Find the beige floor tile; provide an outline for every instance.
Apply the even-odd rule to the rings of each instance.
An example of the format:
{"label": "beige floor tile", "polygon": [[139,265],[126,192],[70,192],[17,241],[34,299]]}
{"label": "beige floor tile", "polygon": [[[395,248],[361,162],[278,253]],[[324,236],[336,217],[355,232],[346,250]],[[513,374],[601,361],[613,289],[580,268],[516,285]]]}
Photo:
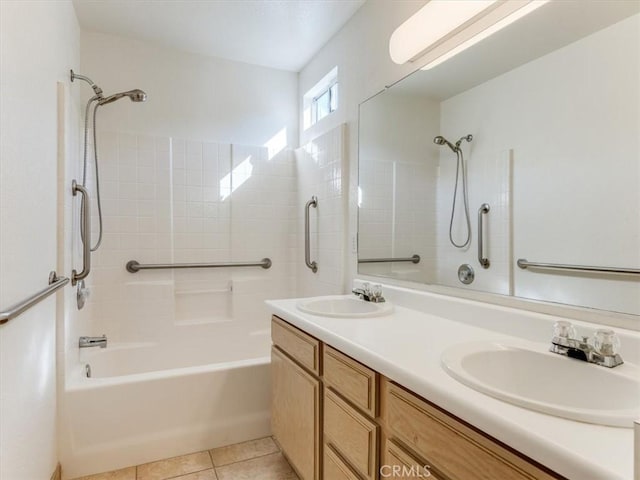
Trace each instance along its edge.
{"label": "beige floor tile", "polygon": [[75,480],[136,480],[136,466],[102,473],[88,476],[81,477]]}
{"label": "beige floor tile", "polygon": [[214,466],[216,467],[247,460],[274,453],[279,451],[278,447],[270,436],[260,439],[214,449],[210,451]]}
{"label": "beige floor tile", "polygon": [[171,480],[217,480],[217,476],[214,469],[206,470],[189,474],[183,476],[175,477]]}
{"label": "beige floor tile", "polygon": [[220,467],[216,467],[216,471],[218,475],[218,480],[297,480],[298,478],[289,464],[281,453],[276,453],[253,459],[235,463]]}
{"label": "beige floor tile", "polygon": [[172,458],[141,465],[137,467],[137,480],[163,480],[174,477],[209,469],[213,467],[209,453],[205,451],[197,453]]}

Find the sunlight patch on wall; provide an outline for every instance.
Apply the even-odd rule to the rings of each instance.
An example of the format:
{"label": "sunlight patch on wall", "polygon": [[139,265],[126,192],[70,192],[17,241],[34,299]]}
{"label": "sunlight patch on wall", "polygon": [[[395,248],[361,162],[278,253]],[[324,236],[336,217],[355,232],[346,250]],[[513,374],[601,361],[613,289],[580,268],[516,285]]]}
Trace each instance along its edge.
{"label": "sunlight patch on wall", "polygon": [[270,160],[276,155],[282,151],[283,149],[287,147],[287,130],[285,126],[263,145],[268,149],[268,160]]}
{"label": "sunlight patch on wall", "polygon": [[245,183],[251,176],[253,171],[253,166],[251,162],[252,156],[250,155],[238,165],[228,174],[220,180],[220,197],[223,201],[230,197],[232,193]]}

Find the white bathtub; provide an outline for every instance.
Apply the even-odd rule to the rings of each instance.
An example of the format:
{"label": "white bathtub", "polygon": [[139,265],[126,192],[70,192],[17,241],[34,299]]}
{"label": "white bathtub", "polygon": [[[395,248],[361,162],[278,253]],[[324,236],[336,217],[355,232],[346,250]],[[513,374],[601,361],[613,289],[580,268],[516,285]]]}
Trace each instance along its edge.
{"label": "white bathtub", "polygon": [[[195,325],[181,330],[169,344],[110,344],[107,349],[83,349],[80,353],[80,362],[67,377],[65,391],[61,396],[62,408],[60,454],[65,479],[105,471],[270,435],[270,384],[269,361],[270,335],[268,330],[250,330],[232,321],[228,326]],[[91,365],[92,377],[86,378],[85,364]]]}

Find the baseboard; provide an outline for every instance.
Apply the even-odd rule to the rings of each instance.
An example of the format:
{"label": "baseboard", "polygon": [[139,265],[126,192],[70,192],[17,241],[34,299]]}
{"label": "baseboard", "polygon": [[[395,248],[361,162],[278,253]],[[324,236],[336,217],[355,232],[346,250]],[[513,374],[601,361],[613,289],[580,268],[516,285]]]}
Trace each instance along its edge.
{"label": "baseboard", "polygon": [[62,473],[61,465],[62,464],[58,463],[55,469],[50,478],[50,480],[61,480],[62,478],[61,471]]}

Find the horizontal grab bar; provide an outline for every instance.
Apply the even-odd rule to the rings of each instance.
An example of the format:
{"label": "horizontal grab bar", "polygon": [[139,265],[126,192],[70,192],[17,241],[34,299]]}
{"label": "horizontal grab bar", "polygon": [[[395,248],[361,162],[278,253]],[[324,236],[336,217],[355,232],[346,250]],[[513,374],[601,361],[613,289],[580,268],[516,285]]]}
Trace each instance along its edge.
{"label": "horizontal grab bar", "polygon": [[264,258],[258,262],[228,262],[206,263],[186,263],[164,264],[141,264],[134,260],[127,262],[126,266],[126,270],[131,273],[135,273],[140,270],[171,269],[200,268],[213,268],[236,267],[261,267],[268,270],[272,265],[272,260],[268,258]]}
{"label": "horizontal grab bar", "polygon": [[49,273],[49,286],[24,300],[12,306],[5,311],[0,312],[0,325],[1,325],[18,316],[30,308],[34,306],[64,286],[69,282],[69,278],[63,277],[58,277],[55,271]]}
{"label": "horizontal grab bar", "polygon": [[381,258],[359,259],[357,263],[379,263],[400,262],[411,262],[415,264],[419,263],[421,259],[419,255],[415,254],[411,257],[391,258]]}
{"label": "horizontal grab bar", "polygon": [[534,268],[546,269],[563,270],[612,274],[623,275],[640,275],[640,269],[634,268],[605,267],[597,266],[574,265],[547,263],[531,262],[526,259],[518,259],[517,264],[521,269],[525,269],[529,267]]}

